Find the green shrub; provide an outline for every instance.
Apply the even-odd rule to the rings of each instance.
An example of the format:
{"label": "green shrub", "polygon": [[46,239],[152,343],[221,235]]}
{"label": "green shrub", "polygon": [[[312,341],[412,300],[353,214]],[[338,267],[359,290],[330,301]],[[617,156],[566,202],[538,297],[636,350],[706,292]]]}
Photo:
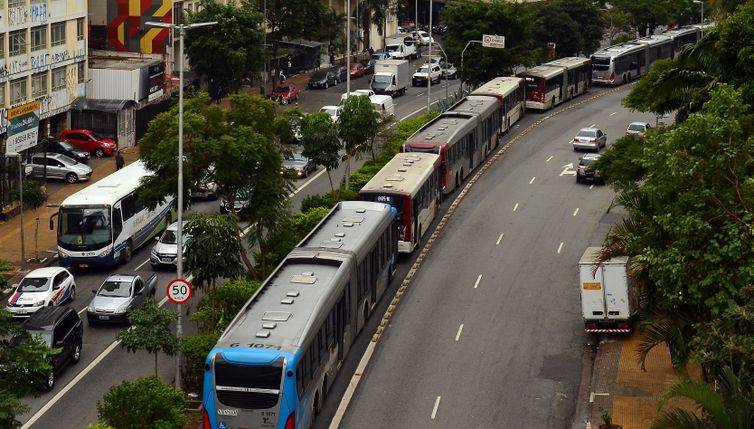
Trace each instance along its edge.
{"label": "green shrub", "polygon": [[334,204],[328,194],[322,195],[318,194],[306,196],[302,201],[301,206],[301,212],[306,212],[313,209],[320,208],[331,208]]}
{"label": "green shrub", "polygon": [[[34,180],[23,180],[23,193],[24,207],[26,208],[35,209],[42,206],[47,199],[47,195],[42,188],[42,184],[38,181]],[[17,188],[14,188],[11,192],[11,199],[15,201],[19,200],[20,195]]]}
{"label": "green shrub", "polygon": [[183,339],[182,344],[182,349],[184,358],[183,365],[183,379],[186,390],[190,392],[200,392],[202,388],[204,368],[204,364],[207,356],[217,342],[219,334],[200,334],[198,335],[190,336]]}
{"label": "green shrub", "polygon": [[11,270],[13,266],[11,262],[7,260],[3,259],[0,259],[0,272],[4,272],[9,271]]}
{"label": "green shrub", "polygon": [[325,207],[317,207],[305,212],[295,214],[291,220],[291,229],[295,234],[299,241],[312,231],[317,224],[322,220],[331,209],[332,207],[327,208]]}
{"label": "green shrub", "polygon": [[[216,300],[216,310],[215,314],[216,320],[215,333],[219,333],[223,331],[260,285],[260,281],[243,278],[227,280],[213,292]],[[196,311],[191,315],[190,320],[198,323],[202,332],[212,334],[211,329],[209,325],[212,317],[211,295],[207,295],[198,302]]]}
{"label": "green shrub", "polygon": [[96,402],[99,418],[102,422],[119,429],[136,429],[149,428],[172,429],[184,429],[186,422],[186,410],[187,404],[182,391],[173,387],[163,384],[156,376],[141,377],[133,381],[125,381],[120,385],[111,387],[101,401]]}

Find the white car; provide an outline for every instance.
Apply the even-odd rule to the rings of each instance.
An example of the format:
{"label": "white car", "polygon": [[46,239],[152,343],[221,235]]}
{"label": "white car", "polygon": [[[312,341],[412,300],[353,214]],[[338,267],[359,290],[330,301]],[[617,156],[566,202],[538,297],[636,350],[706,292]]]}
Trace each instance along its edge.
{"label": "white car", "polygon": [[76,286],[73,275],[66,269],[61,267],[38,268],[26,275],[8,299],[6,309],[13,314],[13,317],[28,317],[44,306],[57,306],[69,300],[75,300]]}
{"label": "white car", "polygon": [[412,86],[426,86],[427,82],[428,76],[432,83],[439,83],[441,79],[442,75],[442,70],[439,64],[435,63],[429,64],[429,65],[425,63],[413,74],[412,79]]}
{"label": "white car", "polygon": [[[357,89],[355,90],[350,92],[350,96],[368,96],[370,97],[376,94],[374,91],[370,89]],[[349,93],[345,93],[341,95],[341,104],[344,104],[346,100],[349,96]]]}
{"label": "white car", "polygon": [[434,44],[434,39],[430,36],[428,32],[421,30],[419,31],[414,33],[414,37],[418,40],[420,44],[426,46],[430,44],[430,43]]}
{"label": "white car", "polygon": [[338,120],[341,114],[343,109],[342,106],[335,106],[329,105],[331,106],[323,106],[320,110],[320,112],[324,112],[331,116],[333,123],[337,123]]}

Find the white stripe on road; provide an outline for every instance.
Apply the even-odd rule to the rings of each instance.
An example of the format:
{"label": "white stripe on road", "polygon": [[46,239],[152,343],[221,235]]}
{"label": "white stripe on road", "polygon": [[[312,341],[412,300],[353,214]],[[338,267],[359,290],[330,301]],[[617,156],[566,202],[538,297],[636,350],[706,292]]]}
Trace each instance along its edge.
{"label": "white stripe on road", "polygon": [[431,419],[434,420],[438,409],[441,398],[442,397],[438,396],[435,402],[431,416]]}
{"label": "white stripe on road", "polygon": [[614,112],[609,115],[609,116],[613,116],[617,114],[617,112]]}
{"label": "white stripe on road", "polygon": [[504,233],[501,233],[498,238],[496,244],[497,245],[499,245],[504,236]]}
{"label": "white stripe on road", "polygon": [[482,278],[482,275],[480,274],[477,279],[474,285],[474,289],[477,289],[479,285]]}
{"label": "white stripe on road", "polygon": [[536,177],[532,177],[532,178],[529,183],[530,184],[531,184],[535,181]]}
{"label": "white stripe on road", "polygon": [[375,341],[370,341],[367,346],[366,350],[360,361],[354,374],[351,379],[335,413],[328,428],[331,429],[337,429],[353,396],[356,388],[360,381],[362,375],[374,351],[375,345]]}
{"label": "white stripe on road", "polygon": [[519,203],[516,203],[513,209],[514,212],[517,211],[518,207],[519,207]]}
{"label": "white stripe on road", "polygon": [[545,161],[548,162],[553,159],[553,156],[551,156]]}
{"label": "white stripe on road", "polygon": [[587,128],[594,128],[596,125],[597,124],[592,124]]}
{"label": "white stripe on road", "polygon": [[564,242],[561,242],[557,250],[557,254],[560,254],[563,246],[564,244]]}
{"label": "white stripe on road", "polygon": [[146,260],[138,266],[136,267],[135,271],[137,271],[141,269],[141,267],[142,267],[149,262],[149,259]]}
{"label": "white stripe on road", "polygon": [[465,324],[460,324],[460,325],[458,329],[457,333],[455,337],[455,341],[458,342],[460,338],[464,325]]}
{"label": "white stripe on road", "polygon": [[574,218],[578,213],[579,212],[579,208],[576,208],[574,212],[573,213]]}

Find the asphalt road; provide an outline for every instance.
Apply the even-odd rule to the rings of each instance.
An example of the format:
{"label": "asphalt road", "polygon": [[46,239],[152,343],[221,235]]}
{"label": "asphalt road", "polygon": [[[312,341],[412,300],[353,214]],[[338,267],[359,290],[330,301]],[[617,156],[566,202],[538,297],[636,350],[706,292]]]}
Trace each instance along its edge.
{"label": "asphalt road", "polygon": [[[24,398],[23,402],[30,407],[30,412],[19,417],[25,428],[82,428],[97,421],[96,404],[112,385],[154,373],[153,358],[145,353],[129,354],[115,343],[116,334],[125,326],[90,326],[85,322],[81,362],[74,366],[69,366],[59,377],[52,392],[40,392],[40,396]],[[130,263],[109,269],[74,270],[77,287],[77,297],[75,302],[65,304],[74,308],[85,318],[85,310],[93,295],[90,290],[96,288],[110,273],[136,271],[147,277],[154,273],[158,275],[156,300],[170,308],[175,308],[166,298],[166,286],[175,276],[175,271],[168,269],[154,270],[147,261],[152,244],[147,244],[134,252],[134,257]],[[320,168],[308,178],[297,180],[297,191],[292,197],[292,208],[298,212],[302,200],[305,196],[330,191],[330,185],[324,170]],[[400,120],[421,113],[426,107],[426,88],[410,88],[405,95],[395,99],[396,119]],[[303,91],[300,106],[305,112],[316,111],[323,105],[336,104],[345,90],[345,83],[327,90]],[[173,382],[175,368],[173,359],[160,356],[158,368],[161,379],[166,382]],[[191,209],[207,213],[217,212],[220,204],[215,201],[195,202]],[[435,85],[432,92],[433,100],[444,98],[445,92],[441,85]],[[368,79],[360,78],[352,81],[352,90],[368,86]],[[337,171],[332,172],[335,184],[342,177],[344,169],[342,165]],[[184,323],[184,335],[190,335],[196,331],[193,327]],[[363,160],[352,163],[353,172]],[[459,81],[450,81],[451,86],[457,88]],[[418,67],[420,61],[414,61],[412,67]],[[100,162],[113,162],[109,157]]]}

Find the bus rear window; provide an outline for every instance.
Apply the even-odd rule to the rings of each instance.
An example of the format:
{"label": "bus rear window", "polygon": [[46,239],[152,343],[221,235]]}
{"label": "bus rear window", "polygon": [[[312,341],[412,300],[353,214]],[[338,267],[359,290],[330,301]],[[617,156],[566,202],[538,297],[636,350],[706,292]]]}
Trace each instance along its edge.
{"label": "bus rear window", "polygon": [[220,402],[228,406],[246,409],[266,409],[274,407],[277,403],[280,396],[281,380],[283,368],[278,366],[237,365],[221,361],[216,361],[214,366],[215,384],[217,397]]}
{"label": "bus rear window", "polygon": [[527,88],[534,89],[539,89],[541,85],[540,82],[541,81],[539,78],[528,76],[526,76],[525,79]]}

